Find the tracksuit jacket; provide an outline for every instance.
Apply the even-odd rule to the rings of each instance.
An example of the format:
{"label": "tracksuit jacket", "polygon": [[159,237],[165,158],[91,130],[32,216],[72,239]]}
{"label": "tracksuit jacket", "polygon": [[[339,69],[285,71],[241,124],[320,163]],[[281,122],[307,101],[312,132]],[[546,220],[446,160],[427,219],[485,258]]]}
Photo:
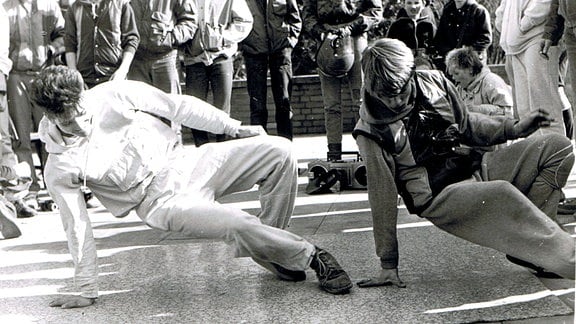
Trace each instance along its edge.
{"label": "tracksuit jacket", "polygon": [[96,4],[88,0],[80,0],[73,3],[67,12],[64,41],[67,52],[76,53],[77,69],[82,75],[85,81],[94,82],[96,78],[111,76],[121,64],[123,52],[135,53],[139,43],[139,36],[133,11],[128,0],[103,0]]}

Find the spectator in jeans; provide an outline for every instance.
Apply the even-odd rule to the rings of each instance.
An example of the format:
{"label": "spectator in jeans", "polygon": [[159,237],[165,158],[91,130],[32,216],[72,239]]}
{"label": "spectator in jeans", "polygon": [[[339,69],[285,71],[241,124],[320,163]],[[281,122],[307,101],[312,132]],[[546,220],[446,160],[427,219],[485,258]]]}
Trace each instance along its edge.
{"label": "spectator in jeans", "polygon": [[[233,61],[238,48],[238,43],[248,36],[252,27],[252,15],[245,0],[195,0],[195,5],[198,11],[198,28],[192,40],[186,44],[184,59],[184,64],[186,68],[186,84],[185,93],[206,101],[208,97],[208,90],[212,88],[213,105],[230,115],[230,105],[234,70]],[[191,130],[197,147],[210,141],[207,132],[197,130]],[[217,140],[221,142],[224,138],[224,134],[217,134]]]}
{"label": "spectator in jeans", "polygon": [[293,72],[292,67],[292,51],[298,40],[302,26],[299,8],[296,0],[288,0],[284,1],[274,0],[265,1],[261,0],[247,0],[248,6],[253,16],[253,26],[249,36],[240,43],[245,62],[248,94],[250,99],[250,120],[252,125],[261,125],[266,131],[268,120],[267,97],[267,81],[268,71],[270,71],[271,85],[275,106],[275,118],[278,135],[292,140],[293,136],[292,121],[291,97]]}
{"label": "spectator in jeans", "polygon": [[128,0],[78,0],[72,4],[66,13],[66,18],[64,42],[66,49],[66,65],[73,69],[78,69],[84,79],[86,85],[90,88],[105,81],[126,79],[135,52],[139,43],[139,36],[133,11]]}
{"label": "spectator in jeans", "polygon": [[[31,84],[47,61],[49,52],[56,53],[61,45],[65,21],[62,15],[61,10],[56,0],[6,0],[3,5],[9,17],[10,33],[10,41],[9,58],[14,62],[9,75],[7,87],[8,107],[11,118],[13,122],[17,137],[13,142],[13,149],[20,162],[26,162],[30,166],[32,179],[29,196],[26,202],[36,207],[36,196],[41,187],[35,171],[32,150],[31,133],[36,132],[43,114],[40,108],[33,105],[30,99],[29,90]],[[43,161],[45,157],[42,153],[39,158]]]}
{"label": "spectator in jeans", "polygon": [[319,70],[322,92],[324,103],[325,120],[328,148],[328,160],[337,160],[341,159],[343,123],[342,115],[343,109],[343,99],[342,92],[345,88],[346,81],[352,98],[352,108],[356,115],[361,104],[362,72],[360,63],[361,54],[368,44],[367,31],[378,24],[382,17],[382,2],[378,0],[304,0],[303,7],[303,14],[305,30],[320,44],[328,37],[335,35],[346,37],[352,37],[354,60],[353,64],[345,77],[336,73],[332,74],[328,71]]}

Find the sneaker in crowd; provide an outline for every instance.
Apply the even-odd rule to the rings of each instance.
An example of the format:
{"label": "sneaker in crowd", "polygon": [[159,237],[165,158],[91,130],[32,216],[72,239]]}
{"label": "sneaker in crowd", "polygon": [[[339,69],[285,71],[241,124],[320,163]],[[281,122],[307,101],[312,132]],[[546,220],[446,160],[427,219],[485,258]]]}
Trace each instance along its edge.
{"label": "sneaker in crowd", "polygon": [[332,294],[348,294],[353,285],[348,275],[341,267],[335,258],[328,252],[316,246],[316,251],[312,258],[310,267],[315,270],[322,289]]}
{"label": "sneaker in crowd", "polygon": [[262,261],[256,258],[252,258],[255,262],[271,272],[277,275],[279,279],[287,281],[297,282],[306,280],[306,275],[305,271],[300,271],[290,270],[283,267],[275,263]]}
{"label": "sneaker in crowd", "polygon": [[37,209],[35,209],[31,207],[21,199],[18,200],[14,201],[13,203],[14,207],[15,205],[17,218],[27,218],[35,216],[38,214],[36,210]]}

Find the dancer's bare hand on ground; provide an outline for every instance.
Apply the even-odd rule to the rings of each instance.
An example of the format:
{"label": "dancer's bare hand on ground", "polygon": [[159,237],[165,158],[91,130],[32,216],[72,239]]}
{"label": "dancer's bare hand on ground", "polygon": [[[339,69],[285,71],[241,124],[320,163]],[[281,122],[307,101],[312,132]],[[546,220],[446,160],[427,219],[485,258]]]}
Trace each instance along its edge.
{"label": "dancer's bare hand on ground", "polygon": [[360,280],[357,284],[359,287],[364,288],[382,286],[390,286],[394,285],[400,288],[405,288],[406,285],[399,277],[397,268],[393,269],[381,269],[378,277]]}
{"label": "dancer's bare hand on ground", "polygon": [[96,298],[87,298],[80,296],[59,296],[48,305],[51,307],[60,307],[64,309],[86,307],[91,305],[95,303]]}
{"label": "dancer's bare hand on ground", "polygon": [[261,135],[265,135],[267,133],[266,132],[262,126],[258,125],[247,125],[245,126],[240,126],[237,131],[235,135],[235,137],[239,138],[243,138]]}

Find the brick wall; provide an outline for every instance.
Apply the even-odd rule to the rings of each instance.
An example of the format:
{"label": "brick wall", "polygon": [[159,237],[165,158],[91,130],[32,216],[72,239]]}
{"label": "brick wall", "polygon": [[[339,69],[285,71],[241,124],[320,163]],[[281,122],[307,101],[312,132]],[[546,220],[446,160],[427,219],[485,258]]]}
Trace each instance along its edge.
{"label": "brick wall", "polygon": [[[292,106],[294,114],[293,121],[294,134],[320,134],[325,133],[323,105],[319,79],[317,75],[308,75],[306,76],[295,76],[293,82],[292,101]],[[246,81],[242,80],[234,81],[232,100],[231,116],[236,119],[240,120],[245,124],[249,124],[249,99],[246,88]],[[344,99],[344,132],[350,132],[353,128],[355,123],[354,114],[351,110],[351,102],[350,89],[344,80],[342,95]],[[267,103],[269,114],[268,130],[270,134],[276,134],[276,128],[274,118],[274,112],[275,108],[271,92],[269,87]],[[490,68],[507,81],[507,77],[503,65],[495,65]]]}

